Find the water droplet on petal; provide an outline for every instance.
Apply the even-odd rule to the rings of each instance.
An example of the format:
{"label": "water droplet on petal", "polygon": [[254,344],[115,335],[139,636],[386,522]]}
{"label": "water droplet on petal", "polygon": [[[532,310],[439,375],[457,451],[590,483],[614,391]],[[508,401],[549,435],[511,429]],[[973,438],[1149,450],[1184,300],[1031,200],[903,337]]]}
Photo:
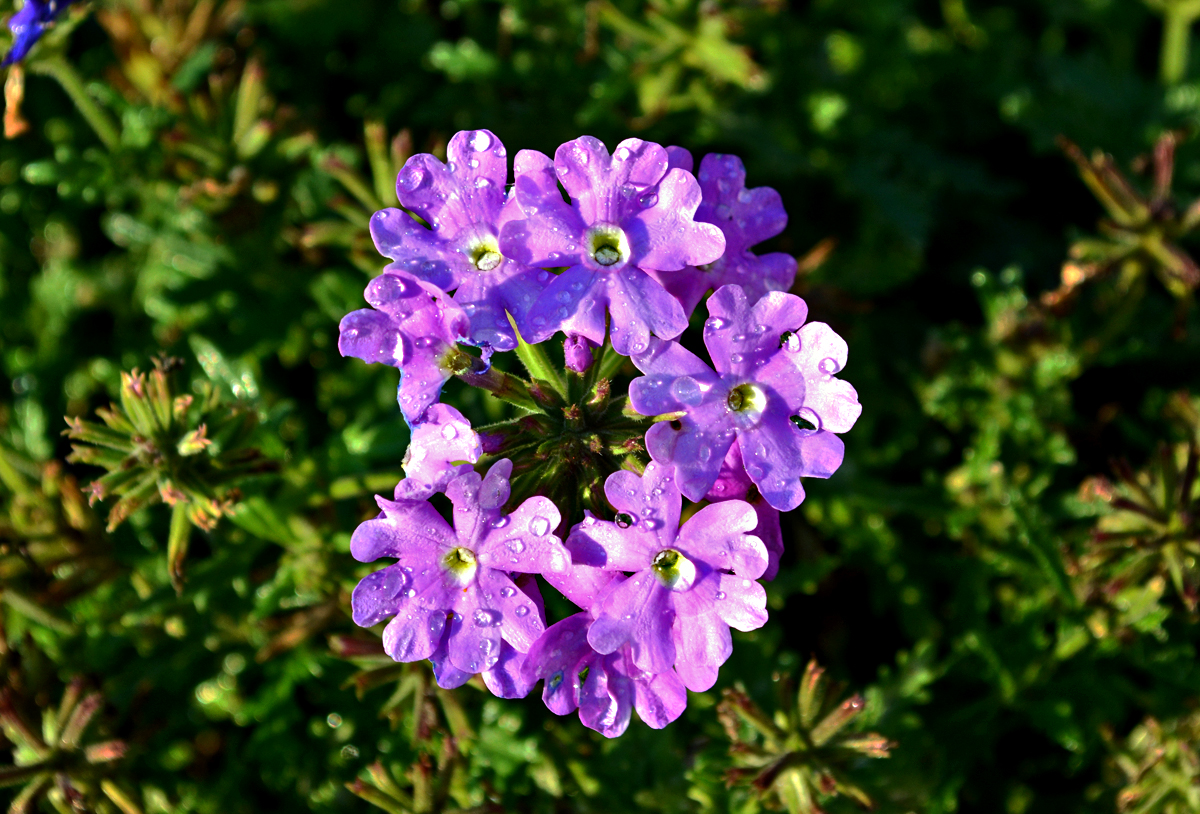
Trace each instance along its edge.
{"label": "water droplet on petal", "polygon": [[514,553],[519,554],[523,552],[525,548],[525,544],[521,538],[517,537],[506,539],[506,546]]}
{"label": "water droplet on petal", "polygon": [[398,182],[399,186],[406,191],[412,191],[419,187],[424,180],[426,174],[421,168],[414,166],[401,173]]}
{"label": "water droplet on petal", "polygon": [[516,609],[515,614],[519,617],[524,617],[528,615],[529,611],[529,607],[525,605],[521,605]]}
{"label": "water droplet on petal", "polygon": [[798,335],[791,331],[785,331],[781,336],[780,343],[782,348],[786,351],[792,353],[797,353],[801,348],[801,341]]}
{"label": "water droplet on petal", "polygon": [[474,133],[472,137],[471,144],[475,151],[480,152],[486,151],[491,145],[491,138],[487,132],[480,130]]}
{"label": "water droplet on petal", "polygon": [[550,530],[550,523],[547,518],[540,516],[536,516],[530,521],[529,528],[530,532],[536,536],[543,536]]}
{"label": "water droplet on petal", "polygon": [[711,317],[706,321],[705,326],[707,329],[716,330],[721,330],[727,327],[727,321],[718,317]]}
{"label": "water droplet on petal", "polygon": [[658,202],[658,198],[657,194],[652,192],[643,195],[639,200],[639,204],[644,208],[649,208],[655,206]]}
{"label": "water droplet on petal", "polygon": [[493,626],[499,622],[501,615],[497,612],[481,608],[475,610],[473,617],[475,624],[480,627],[488,627]]}
{"label": "water droplet on petal", "polygon": [[494,528],[502,528],[507,525],[509,521],[507,517],[501,516],[492,521],[491,526]]}
{"label": "water droplet on petal", "polygon": [[822,359],[818,366],[821,372],[827,375],[832,375],[837,373],[841,369],[836,359],[831,357],[827,357]]}
{"label": "water droplet on petal", "polygon": [[504,586],[500,591],[501,596],[505,598],[510,598],[516,594],[516,589],[511,586]]}
{"label": "water droplet on petal", "polygon": [[447,440],[452,440],[456,438],[458,434],[457,429],[452,425],[448,424],[443,427],[441,433],[442,437]]}
{"label": "water droplet on petal", "polygon": [[714,597],[718,600],[723,600],[726,596],[725,592],[721,591],[717,591]]}

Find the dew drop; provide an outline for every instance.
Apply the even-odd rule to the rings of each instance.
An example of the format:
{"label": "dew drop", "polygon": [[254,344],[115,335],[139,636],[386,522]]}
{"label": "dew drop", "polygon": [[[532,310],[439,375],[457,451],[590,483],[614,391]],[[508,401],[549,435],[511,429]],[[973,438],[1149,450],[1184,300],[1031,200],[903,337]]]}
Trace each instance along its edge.
{"label": "dew drop", "polygon": [[529,528],[530,532],[538,537],[543,536],[549,531],[550,523],[547,518],[540,516],[536,516],[530,521]]}
{"label": "dew drop", "polygon": [[715,599],[722,600],[726,598],[725,592],[721,591],[717,591],[715,595]]}
{"label": "dew drop", "polygon": [[479,164],[477,159],[473,158],[469,160],[468,165],[470,168],[474,169],[478,168]]}
{"label": "dew drop", "polygon": [[407,191],[412,191],[421,185],[425,178],[425,172],[421,169],[417,167],[411,167],[408,171],[401,174],[398,182],[400,187]]}
{"label": "dew drop", "polygon": [[780,346],[786,351],[792,353],[798,353],[801,347],[801,342],[798,334],[791,331],[786,331],[781,335],[780,342]]}
{"label": "dew drop", "polygon": [[626,513],[618,513],[614,519],[617,526],[622,529],[629,528],[635,521],[634,517]]}
{"label": "dew drop", "polygon": [[735,364],[739,364],[743,359],[743,355],[736,353],[730,355],[729,359],[731,363]]}
{"label": "dew drop", "polygon": [[475,624],[480,627],[490,627],[495,625],[499,622],[500,614],[496,612],[481,608],[475,610],[473,617]]}
{"label": "dew drop", "polygon": [[[483,189],[489,187],[491,184],[490,180],[484,177],[478,177],[474,183],[475,187],[479,189]],[[474,161],[471,163],[475,163]]]}
{"label": "dew drop", "polygon": [[657,194],[652,192],[642,196],[639,200],[640,207],[649,208],[655,206],[659,201]]}
{"label": "dew drop", "polygon": [[502,528],[507,525],[509,521],[507,517],[501,516],[492,521],[491,526],[494,528]]}
{"label": "dew drop", "polygon": [[528,615],[529,611],[529,607],[525,605],[522,605],[517,608],[515,612],[516,616],[520,617],[524,617]]}
{"label": "dew drop", "polygon": [[821,372],[827,375],[832,375],[840,371],[840,366],[837,361],[837,360],[831,357],[827,357],[822,359],[818,366]]}
{"label": "dew drop", "polygon": [[716,330],[721,330],[727,327],[727,321],[718,317],[711,317],[706,321],[705,326],[707,329]]}
{"label": "dew drop", "polygon": [[452,440],[456,438],[458,434],[457,429],[452,425],[448,424],[443,427],[441,433],[442,437],[447,440]]}
{"label": "dew drop", "polygon": [[510,598],[516,594],[516,589],[511,586],[504,586],[500,591],[500,595],[505,598]]}
{"label": "dew drop", "polygon": [[506,539],[506,545],[512,553],[519,554],[525,550],[525,544],[522,539],[518,537]]}
{"label": "dew drop", "polygon": [[475,151],[480,152],[486,151],[491,145],[491,138],[487,132],[480,130],[474,132],[471,143]]}
{"label": "dew drop", "polygon": [[626,161],[630,156],[630,152],[627,148],[622,146],[617,149],[614,155],[614,159],[618,161]]}

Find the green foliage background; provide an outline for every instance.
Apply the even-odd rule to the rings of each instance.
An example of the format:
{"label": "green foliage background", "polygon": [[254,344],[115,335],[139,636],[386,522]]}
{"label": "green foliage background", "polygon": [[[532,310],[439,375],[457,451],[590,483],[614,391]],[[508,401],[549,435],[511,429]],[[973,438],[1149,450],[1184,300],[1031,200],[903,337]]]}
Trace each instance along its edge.
{"label": "green foliage background", "polygon": [[[1067,308],[1043,308],[1072,243],[1093,234],[1103,211],[1054,142],[1057,136],[1112,153],[1124,173],[1165,131],[1176,130],[1175,204],[1157,215],[1175,219],[1200,188],[1200,154],[1187,136],[1200,122],[1200,64],[1160,79],[1164,12],[1133,0],[876,0],[841,2],[646,0],[248,1],[94,0],[70,12],[25,61],[24,134],[0,142],[0,553],[5,680],[15,709],[34,722],[77,676],[105,698],[88,737],[126,742],[123,759],[80,769],[84,811],[370,811],[347,787],[378,759],[405,788],[427,770],[449,782],[448,810],[753,812],[777,803],[724,780],[730,742],[716,715],[722,688],[739,685],[765,710],[811,655],[869,703],[854,724],[896,744],[887,760],[855,759],[843,768],[883,812],[1199,812],[1194,715],[1200,692],[1196,617],[1167,567],[1092,591],[1080,562],[1106,504],[1079,491],[1089,476],[1113,476],[1110,458],[1150,468],[1159,443],[1198,437],[1170,394],[1200,391],[1200,328],[1189,285],[1164,286],[1155,260],[1131,254],[1078,288]],[[356,694],[359,665],[343,658],[351,587],[368,569],[349,558],[349,534],[397,480],[408,434],[395,403],[396,373],[337,355],[337,324],[382,265],[364,231],[369,211],[396,202],[389,181],[406,152],[435,151],[462,128],[491,128],[509,148],[547,151],[585,132],[613,145],[628,136],[743,157],[750,185],[778,188],[791,217],[786,231],[764,248],[803,255],[827,237],[837,248],[796,284],[815,319],[830,322],[851,346],[847,373],[864,406],[840,471],[785,520],[786,553],[763,630],[735,636],[735,651],[713,692],[691,696],[683,719],[661,732],[636,723],[616,742],[546,712],[537,696],[504,703],[471,686],[441,696],[418,689],[381,717],[399,674]],[[60,416],[87,417],[119,396],[121,370],[146,369],[160,352],[184,359],[178,392],[217,390],[258,417],[253,444],[280,469],[240,483],[242,502],[212,529],[191,531],[182,592],[172,588],[167,556],[171,509],[150,504],[110,533],[69,492],[101,472],[72,461]],[[453,384],[446,399],[482,420],[487,406]],[[69,553],[47,567],[28,546],[49,539]],[[857,808],[842,795],[821,799],[828,812]],[[437,715],[434,735],[419,739],[418,716]],[[71,802],[50,795],[34,805],[67,812]],[[1195,549],[1179,566],[1195,576]]]}

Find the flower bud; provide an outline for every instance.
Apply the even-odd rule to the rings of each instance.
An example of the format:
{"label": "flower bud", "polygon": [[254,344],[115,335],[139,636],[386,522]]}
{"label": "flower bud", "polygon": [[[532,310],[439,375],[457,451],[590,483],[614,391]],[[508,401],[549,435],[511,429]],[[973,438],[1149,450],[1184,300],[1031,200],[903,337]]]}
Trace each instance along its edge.
{"label": "flower bud", "polygon": [[593,364],[593,349],[597,345],[584,336],[576,335],[569,335],[564,342],[564,351],[566,367],[577,373],[583,373]]}

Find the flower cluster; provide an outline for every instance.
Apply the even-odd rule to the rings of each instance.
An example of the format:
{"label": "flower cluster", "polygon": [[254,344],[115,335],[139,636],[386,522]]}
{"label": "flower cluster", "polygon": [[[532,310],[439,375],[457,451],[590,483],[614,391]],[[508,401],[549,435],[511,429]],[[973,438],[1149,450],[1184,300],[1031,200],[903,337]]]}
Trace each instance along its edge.
{"label": "flower cluster", "polygon": [[[365,627],[390,619],[383,634],[384,650],[397,661],[432,660],[439,686],[455,688],[477,674],[500,697],[523,697],[541,680],[545,704],[559,715],[578,710],[582,723],[610,737],[625,731],[634,708],[646,724],[661,728],[683,713],[687,690],[707,691],[732,651],[731,628],[749,632],[766,624],[766,594],[759,580],[775,576],[783,546],[779,515],[803,501],[802,477],[830,477],[844,457],[839,434],[851,429],[861,409],[853,387],[835,377],[846,364],[847,344],[824,323],[807,323],[807,305],[789,292],[797,262],[785,254],[754,254],[751,247],[783,231],[787,216],[774,189],[746,189],[744,166],[736,156],[708,155],[695,175],[688,151],[628,138],[612,152],[591,136],[564,143],[552,158],[533,150],[518,152],[510,182],[506,150],[494,133],[461,131],[448,143],[446,164],[430,155],[412,156],[397,177],[399,208],[376,212],[370,230],[380,252],[393,261],[366,288],[367,308],[342,319],[340,352],[400,369],[399,404],[413,434],[394,499],[377,498],[382,514],[358,526],[351,553],[363,563],[393,557],[395,563],[362,579],[352,597],[354,620]],[[439,396],[454,376],[516,406],[511,418],[478,429]],[[538,577],[581,609],[547,626]],[[702,338],[710,362],[687,349],[689,317],[708,298]],[[525,380],[498,366],[512,350],[530,374]],[[563,333],[562,366],[551,363],[547,340]],[[441,494],[452,507],[452,523],[436,507]]]}

